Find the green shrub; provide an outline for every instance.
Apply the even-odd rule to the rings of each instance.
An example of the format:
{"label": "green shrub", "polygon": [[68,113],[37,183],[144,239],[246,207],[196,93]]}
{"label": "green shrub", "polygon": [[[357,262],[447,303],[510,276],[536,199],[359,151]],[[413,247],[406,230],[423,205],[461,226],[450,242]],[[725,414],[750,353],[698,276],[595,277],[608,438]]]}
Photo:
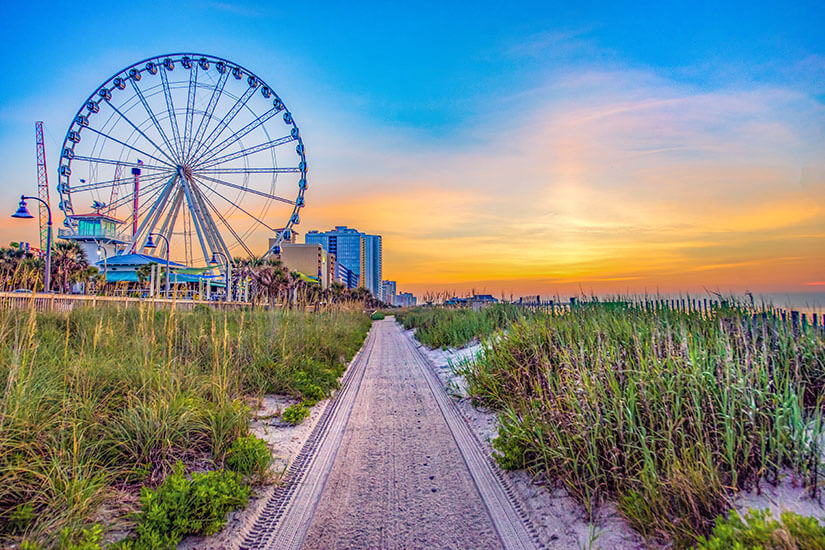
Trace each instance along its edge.
{"label": "green shrub", "polygon": [[326,396],[323,390],[319,385],[315,384],[310,384],[306,389],[302,391],[302,395],[307,406],[312,406],[318,402],[326,397]]}
{"label": "green shrub", "polygon": [[267,476],[269,467],[272,462],[272,455],[265,441],[251,434],[247,436],[237,438],[227,452],[225,464],[227,468],[243,476],[262,482]]}
{"label": "green shrub", "polygon": [[370,317],[371,321],[376,321],[385,319],[385,314],[379,311],[375,311],[377,312],[372,313]]}
{"label": "green shrub", "polygon": [[286,407],[282,413],[282,419],[286,422],[295,425],[300,424],[310,413],[309,409],[302,403],[298,403]]}
{"label": "green shrub", "polygon": [[183,537],[191,534],[208,535],[218,532],[225,524],[227,512],[246,506],[250,491],[237,473],[228,471],[213,471],[202,473],[194,473],[189,480],[185,475],[183,465],[178,462],[173,471],[156,490],[151,490],[144,487],[141,491],[141,510],[139,514],[135,540],[121,542],[119,547],[125,550],[174,549]]}
{"label": "green shrub", "polygon": [[706,538],[701,536],[695,548],[699,550],[747,550],[751,549],[772,550],[825,550],[825,527],[813,517],[804,517],[791,512],[782,512],[779,521],[772,518],[769,510],[750,510],[743,520],[735,511],[731,511],[728,518],[721,516],[716,519],[716,524],[712,534]]}

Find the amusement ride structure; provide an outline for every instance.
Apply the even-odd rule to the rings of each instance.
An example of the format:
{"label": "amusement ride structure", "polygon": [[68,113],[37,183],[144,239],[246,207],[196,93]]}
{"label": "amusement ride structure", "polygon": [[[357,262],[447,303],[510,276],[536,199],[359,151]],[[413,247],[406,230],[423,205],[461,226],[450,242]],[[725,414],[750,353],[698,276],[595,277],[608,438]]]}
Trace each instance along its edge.
{"label": "amusement ride structure", "polygon": [[128,66],[110,77],[87,98],[70,124],[60,154],[57,190],[61,199],[58,206],[65,218],[58,236],[79,242],[91,254],[103,247],[107,255],[146,252],[149,235],[160,235],[159,253],[188,266],[214,265],[216,256],[226,257],[228,265],[235,256],[266,257],[278,251],[282,241],[291,239],[307,186],[307,167],[304,145],[291,112],[269,84],[247,69],[223,58],[193,52],[156,56]]}

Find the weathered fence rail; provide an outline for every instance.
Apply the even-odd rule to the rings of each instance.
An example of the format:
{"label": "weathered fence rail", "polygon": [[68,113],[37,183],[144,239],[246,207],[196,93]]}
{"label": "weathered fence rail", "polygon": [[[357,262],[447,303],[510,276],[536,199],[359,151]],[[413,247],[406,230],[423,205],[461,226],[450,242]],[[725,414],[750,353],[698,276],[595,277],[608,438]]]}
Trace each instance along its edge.
{"label": "weathered fence rail", "polygon": [[[575,299],[568,301],[557,301],[551,300],[510,302],[520,308],[536,312],[543,312],[553,315],[567,313],[578,307],[585,307],[595,304],[605,304],[649,311],[660,311],[667,310],[686,313],[695,313],[707,315],[720,308],[727,307],[730,303],[723,300],[690,298],[660,299],[588,302]],[[746,305],[737,302],[736,307],[745,309],[755,316],[769,317],[804,328],[809,325],[822,328],[825,324],[825,314],[800,312],[761,304]]]}
{"label": "weathered fence rail", "polygon": [[0,308],[11,309],[29,309],[33,308],[38,311],[70,312],[76,307],[117,306],[132,306],[140,304],[148,305],[158,309],[166,309],[173,308],[186,311],[192,310],[198,305],[205,305],[220,310],[237,310],[252,305],[246,302],[200,301],[188,300],[123,297],[42,293],[30,293],[0,292]]}

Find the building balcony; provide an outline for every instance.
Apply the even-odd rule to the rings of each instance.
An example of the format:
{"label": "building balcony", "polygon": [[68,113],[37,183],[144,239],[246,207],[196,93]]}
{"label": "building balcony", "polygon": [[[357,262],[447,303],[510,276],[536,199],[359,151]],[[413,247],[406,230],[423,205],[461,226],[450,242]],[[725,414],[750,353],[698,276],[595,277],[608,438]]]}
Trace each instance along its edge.
{"label": "building balcony", "polygon": [[78,230],[71,228],[59,228],[57,237],[70,240],[102,240],[124,242],[128,242],[123,234],[114,229],[102,228],[97,228],[93,230],[86,230],[82,229]]}

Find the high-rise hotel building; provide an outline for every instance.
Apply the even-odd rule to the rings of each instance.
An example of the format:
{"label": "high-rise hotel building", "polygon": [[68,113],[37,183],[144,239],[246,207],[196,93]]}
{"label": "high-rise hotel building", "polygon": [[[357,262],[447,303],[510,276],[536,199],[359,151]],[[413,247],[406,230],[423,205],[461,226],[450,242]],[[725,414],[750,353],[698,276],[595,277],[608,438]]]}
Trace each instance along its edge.
{"label": "high-rise hotel building", "polygon": [[329,253],[335,255],[337,261],[357,276],[359,285],[367,288],[377,299],[382,299],[382,237],[378,235],[369,235],[345,226],[337,226],[332,230],[324,232],[312,231],[305,234],[305,242],[309,244],[320,244]]}

